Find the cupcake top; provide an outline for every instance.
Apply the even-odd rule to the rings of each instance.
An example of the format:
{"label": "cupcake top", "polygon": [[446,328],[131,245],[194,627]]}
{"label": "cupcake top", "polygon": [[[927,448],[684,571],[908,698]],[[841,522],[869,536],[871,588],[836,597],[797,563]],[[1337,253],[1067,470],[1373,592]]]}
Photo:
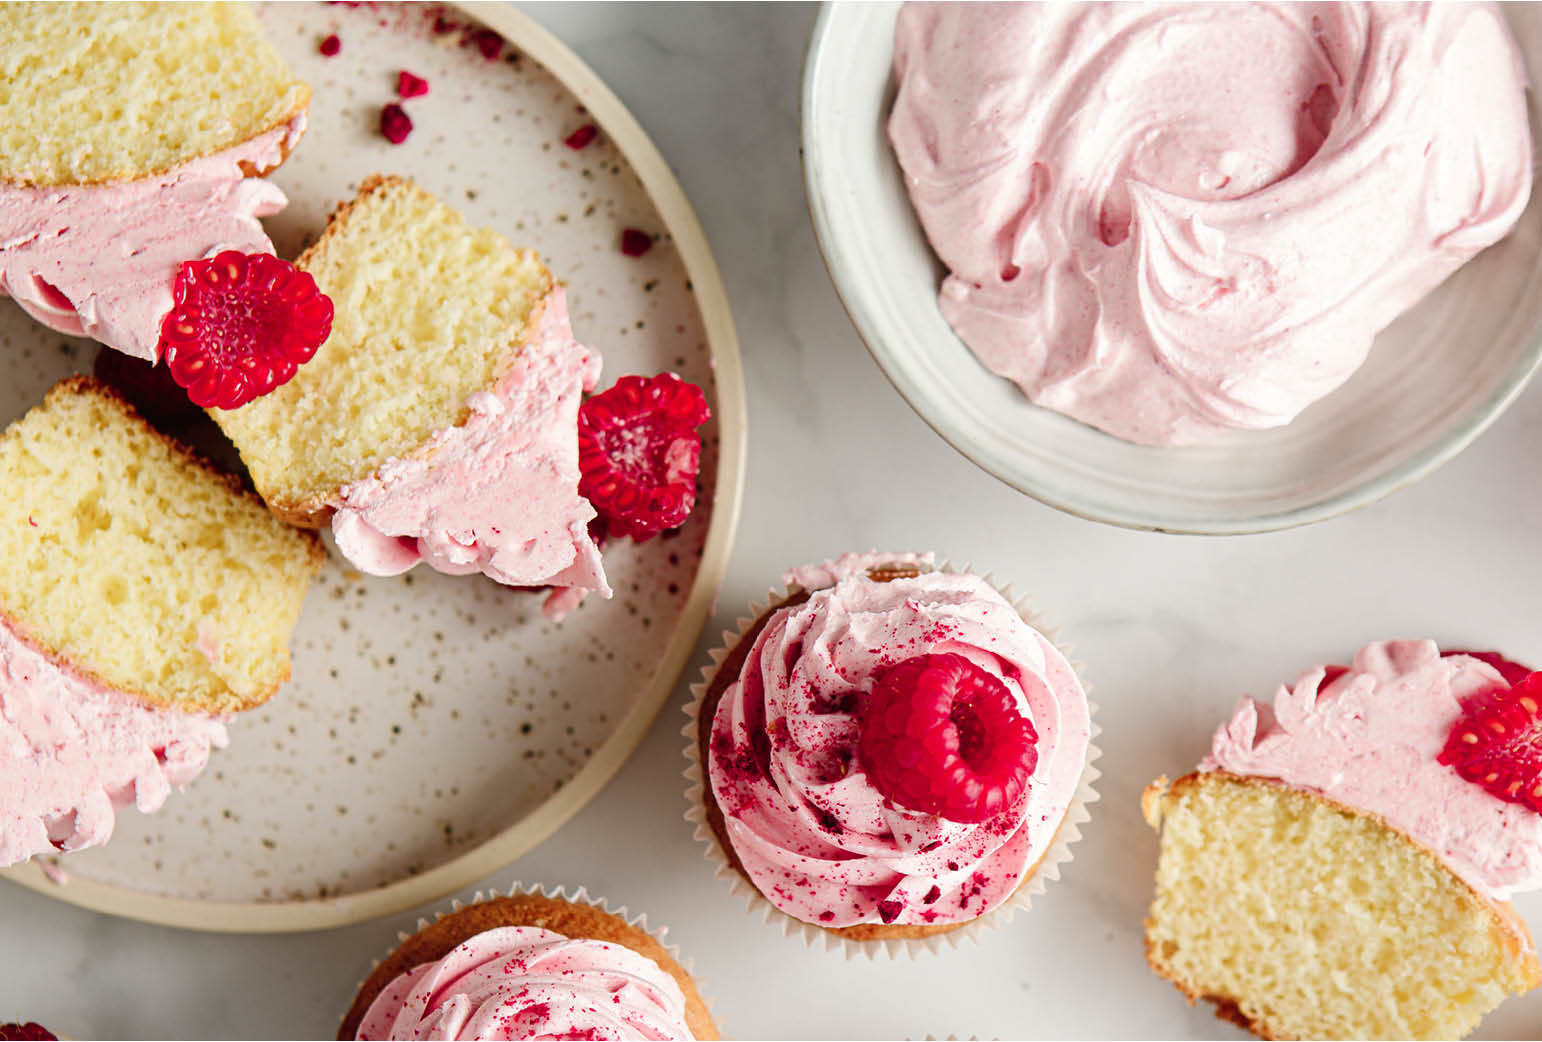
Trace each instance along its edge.
{"label": "cupcake top", "polygon": [[[770,614],[715,708],[707,753],[707,776],[734,854],[755,886],[778,908],[799,920],[832,929],[864,924],[943,925],[971,920],[1005,902],[1047,850],[1078,789],[1091,737],[1086,697],[1070,664],[997,591],[975,575],[929,571],[930,558],[911,555],[849,556],[788,573],[796,593]],[[805,594],[795,588],[805,582],[824,585]]]}
{"label": "cupcake top", "polygon": [[621,944],[564,935],[535,926],[502,926],[475,934],[438,959],[418,964],[395,978],[371,1003],[358,1028],[359,1039],[693,1039],[686,1021],[686,999],[674,979],[649,958]]}
{"label": "cupcake top", "polygon": [[1198,769],[1275,779],[1378,817],[1435,853],[1473,888],[1498,900],[1542,885],[1542,816],[1534,807],[1542,798],[1531,794],[1539,779],[1523,785],[1500,765],[1508,755],[1498,749],[1490,760],[1477,760],[1491,749],[1472,729],[1493,730],[1483,723],[1497,711],[1508,715],[1514,734],[1537,725],[1538,703],[1527,694],[1524,671],[1490,655],[1441,652],[1433,640],[1376,642],[1359,650],[1350,666],[1317,666],[1305,672],[1293,687],[1280,686],[1272,707],[1244,696],[1231,719],[1216,731],[1210,752]]}

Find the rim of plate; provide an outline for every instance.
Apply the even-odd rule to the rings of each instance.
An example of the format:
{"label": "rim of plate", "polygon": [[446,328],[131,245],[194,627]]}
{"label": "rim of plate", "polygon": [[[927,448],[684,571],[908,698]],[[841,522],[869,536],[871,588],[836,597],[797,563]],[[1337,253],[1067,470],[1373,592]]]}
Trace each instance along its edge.
{"label": "rim of plate", "polygon": [[1243,535],[1282,530],[1330,519],[1380,500],[1425,477],[1457,455],[1490,426],[1520,394],[1542,361],[1542,335],[1537,335],[1506,379],[1441,441],[1405,459],[1381,475],[1307,505],[1249,518],[1187,519],[1147,517],[1101,509],[1062,498],[1028,480],[973,417],[963,414],[946,419],[916,372],[889,348],[880,333],[872,304],[850,289],[840,274],[852,267],[844,240],[832,218],[824,189],[830,182],[832,169],[823,148],[813,139],[811,127],[817,123],[817,82],[822,77],[831,24],[845,9],[866,6],[860,3],[825,0],[812,28],[804,59],[799,114],[799,130],[806,199],[822,260],[841,303],[863,343],[885,377],[923,422],[958,453],[1002,482],[1040,502],[1074,516],[1129,529],[1188,535]]}
{"label": "rim of plate", "polygon": [[81,878],[71,878],[65,887],[51,880],[36,859],[3,871],[4,878],[57,899],[94,911],[156,924],[209,932],[250,933],[301,932],[339,927],[393,914],[439,900],[503,868],[539,844],[579,812],[631,756],[674,691],[704,627],[725,571],[740,513],[747,442],[746,401],[738,342],[725,286],[702,227],[673,172],[635,117],[591,68],[555,36],[508,3],[456,4],[536,61],[584,103],[593,118],[626,157],[670,232],[692,284],[714,366],[720,439],[715,501],[700,564],[675,631],[643,694],[585,765],[561,788],[526,817],[473,849],[418,875],[368,891],[314,900],[261,903],[200,901],[150,894]]}

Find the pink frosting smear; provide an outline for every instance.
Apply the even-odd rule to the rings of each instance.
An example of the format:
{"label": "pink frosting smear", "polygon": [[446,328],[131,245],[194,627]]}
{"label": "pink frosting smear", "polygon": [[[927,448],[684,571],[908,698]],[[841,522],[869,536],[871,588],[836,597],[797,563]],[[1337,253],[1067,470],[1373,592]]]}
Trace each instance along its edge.
{"label": "pink frosting smear", "polygon": [[10,865],[43,853],[74,850],[106,843],[113,830],[116,809],[132,805],[145,814],[160,809],[173,788],[183,787],[205,767],[211,750],[228,745],[227,729],[218,718],[145,707],[125,695],[58,666],[0,621],[0,815],[0,865]]}
{"label": "pink frosting smear", "polygon": [[[977,576],[933,571],[884,583],[868,579],[866,569],[895,555],[849,555],[841,560],[791,572],[792,577],[832,579],[802,604],[778,609],[754,642],[738,678],[726,688],[713,719],[706,774],[733,849],[757,889],[780,910],[804,922],[835,929],[861,923],[944,924],[974,919],[1007,901],[1047,850],[1076,795],[1085,768],[1091,734],[1089,706],[1072,666],[996,591]],[[870,782],[857,755],[863,698],[887,667],[919,654],[959,653],[1003,680],[1038,733],[1038,761],[1023,796],[999,816],[975,825],[893,806]]]}
{"label": "pink frosting smear", "polygon": [[887,128],[913,204],[932,246],[950,272],[939,292],[941,314],[988,369],[1017,383],[1032,401],[1132,442],[1159,445],[1199,442],[1225,430],[1277,428],[1340,385],[1362,364],[1376,334],[1516,223],[1531,193],[1532,155],[1522,59],[1499,10],[1490,4],[910,4],[898,15],[894,67],[899,90]]}
{"label": "pink frosting smear", "polygon": [[67,335],[88,336],[132,356],[151,361],[158,360],[161,322],[173,307],[172,286],[181,264],[227,251],[273,253],[273,247],[258,219],[279,212],[288,200],[274,184],[242,173],[243,161],[258,170],[276,166],[304,133],[307,117],[302,113],[286,124],[233,147],[184,164],[164,174],[139,180],[75,186],[25,187],[0,183],[0,288],[40,322]]}
{"label": "pink frosting smear", "polygon": [[1442,657],[1434,641],[1372,642],[1357,653],[1348,672],[1323,685],[1327,667],[1317,666],[1303,674],[1293,687],[1280,686],[1272,707],[1243,697],[1231,720],[1216,730],[1211,752],[1198,769],[1278,780],[1373,815],[1432,851],[1477,891],[1503,901],[1518,891],[1542,888],[1542,815],[1524,806],[1501,800],[1435,760],[1468,702],[1507,685],[1493,666],[1463,654]]}
{"label": "pink frosting smear", "polygon": [[418,965],[396,978],[376,998],[361,1021],[356,1037],[362,1040],[456,1039],[477,1040],[520,1039],[693,1039],[685,1019],[685,999],[677,983],[652,960],[617,943],[571,938],[538,927],[499,927],[474,936],[437,961]]}
{"label": "pink frosting smear", "polygon": [[579,494],[577,416],[583,393],[595,387],[601,367],[598,353],[576,342],[571,331],[563,291],[557,287],[543,306],[536,329],[508,375],[490,392],[476,392],[466,401],[471,414],[463,424],[434,433],[426,453],[384,462],[373,474],[342,489],[331,526],[339,551],[365,573],[394,576],[421,562],[452,576],[480,572],[505,585],[556,587],[546,603],[546,614],[559,619],[588,591],[610,597],[598,548],[587,532],[596,510]]}

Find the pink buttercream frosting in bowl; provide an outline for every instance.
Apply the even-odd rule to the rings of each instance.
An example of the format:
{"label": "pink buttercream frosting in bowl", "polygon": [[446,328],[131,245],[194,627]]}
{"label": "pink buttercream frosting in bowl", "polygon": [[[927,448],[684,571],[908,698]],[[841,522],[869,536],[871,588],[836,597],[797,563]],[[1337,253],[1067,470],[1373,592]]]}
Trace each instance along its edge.
{"label": "pink buttercream frosting in bowl", "polygon": [[340,553],[362,570],[373,575],[396,575],[422,562],[450,575],[481,573],[505,585],[555,587],[546,604],[547,615],[560,618],[589,591],[610,597],[598,548],[587,530],[597,511],[579,492],[577,417],[583,394],[594,388],[600,373],[600,355],[573,339],[562,289],[556,288],[541,307],[536,324],[509,373],[491,390],[474,393],[467,403],[470,413],[463,424],[434,433],[424,451],[383,463],[369,476],[340,490],[331,526]]}
{"label": "pink buttercream frosting in bowl", "polygon": [[[1054,644],[1023,620],[1017,609],[985,581],[973,574],[930,570],[930,556],[853,555],[789,572],[788,581],[809,590],[807,600],[774,608],[702,728],[710,727],[703,771],[733,854],[754,886],[774,907],[804,923],[833,930],[863,924],[940,927],[969,922],[1007,903],[1049,851],[1083,781],[1091,737],[1090,708],[1077,674]],[[887,667],[917,655],[960,654],[1002,682],[1037,734],[1037,761],[1023,794],[995,817],[971,825],[900,807],[881,794],[862,768],[858,750],[865,699]],[[883,581],[869,578],[868,569],[898,566],[920,571]]]}
{"label": "pink buttercream frosting in bowl", "polygon": [[1230,720],[1216,731],[1210,752],[1198,769],[1277,780],[1372,815],[1429,849],[1475,890],[1502,901],[1516,892],[1542,887],[1542,815],[1522,805],[1501,800],[1436,760],[1467,705],[1508,685],[1494,666],[1462,653],[1442,655],[1433,640],[1374,642],[1358,651],[1349,669],[1329,679],[1329,666],[1317,666],[1305,672],[1293,686],[1280,686],[1271,707],[1244,696]]}
{"label": "pink buttercream frosting in bowl", "polygon": [[620,944],[567,936],[533,926],[507,926],[487,930],[463,942],[442,958],[413,967],[396,978],[376,997],[360,1022],[356,1038],[376,1040],[395,1039],[692,1039],[686,1020],[686,1000],[675,980],[652,960]]}
{"label": "pink buttercream frosting in bowl", "polygon": [[1494,5],[1284,4],[909,4],[899,13],[893,53],[897,92],[887,129],[925,235],[948,270],[938,300],[942,316],[988,369],[1017,383],[1031,400],[1132,442],[1156,445],[1192,443],[1228,430],[1277,428],[1342,384],[1362,364],[1376,334],[1478,252],[1506,235],[1525,209],[1533,177],[1521,55]]}
{"label": "pink buttercream frosting in bowl", "polygon": [[111,837],[117,809],[133,805],[144,814],[159,810],[173,789],[184,786],[205,767],[211,750],[229,744],[223,721],[205,715],[152,708],[57,664],[0,620],[0,866],[13,864],[41,854],[101,845]]}
{"label": "pink buttercream frosting in bowl", "polygon": [[288,202],[280,189],[262,178],[246,176],[245,170],[276,167],[304,133],[307,117],[302,113],[288,123],[220,152],[191,161],[155,177],[96,185],[29,187],[0,183],[0,288],[40,322],[69,335],[88,336],[132,356],[157,361],[162,320],[171,310],[173,281],[181,265],[226,251],[273,253],[273,247],[258,218],[280,211]]}

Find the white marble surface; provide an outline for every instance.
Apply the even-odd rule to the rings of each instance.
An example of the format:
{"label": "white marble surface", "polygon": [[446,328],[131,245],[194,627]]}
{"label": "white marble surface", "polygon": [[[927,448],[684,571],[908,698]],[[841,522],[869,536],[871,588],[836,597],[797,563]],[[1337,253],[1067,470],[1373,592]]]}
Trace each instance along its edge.
{"label": "white marble surface", "polygon": [[[1343,656],[1368,638],[1427,635],[1455,645],[1498,647],[1521,659],[1542,663],[1541,481],[1535,479],[1542,387],[1533,388],[1472,448],[1425,482],[1359,513],[1303,530],[1237,539],[1180,538],[1115,530],[1061,515],[1013,492],[970,465],[934,436],[886,384],[849,325],[825,273],[806,216],[798,158],[796,103],[801,57],[814,9],[797,5],[684,7],[536,6],[530,12],[584,56],[631,107],[676,169],[706,228],[724,272],[743,341],[750,403],[749,479],[742,525],[712,634],[789,564],[868,546],[929,549],[991,569],[1029,592],[1076,646],[1102,708],[1103,796],[1063,882],[1053,884],[1034,910],[976,946],[922,961],[852,961],[810,950],[750,916],[707,867],[683,820],[678,704],[667,709],[633,759],[595,802],[539,849],[487,880],[583,884],[664,924],[694,962],[725,1034],[735,1037],[1240,1037],[1145,969],[1140,938],[1156,843],[1137,813],[1138,790],[1155,774],[1184,770],[1203,753],[1209,731],[1242,691],[1266,693],[1305,664]],[[179,932],[96,916],[6,884],[0,887],[0,1019],[37,1019],[72,1037],[327,1037],[364,972],[414,914],[321,934],[249,938]],[[1509,1002],[1486,1021],[1479,1038],[1535,1038],[1542,1034],[1542,992]],[[1521,899],[1520,910],[1542,929],[1542,899]]]}

